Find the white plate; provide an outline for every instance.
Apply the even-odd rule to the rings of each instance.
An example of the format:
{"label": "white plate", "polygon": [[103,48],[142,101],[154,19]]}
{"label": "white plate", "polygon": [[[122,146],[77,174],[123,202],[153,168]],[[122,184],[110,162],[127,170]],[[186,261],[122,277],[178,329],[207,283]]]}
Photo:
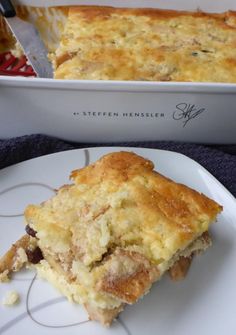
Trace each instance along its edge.
{"label": "white plate", "polygon": [[219,217],[218,221],[212,228],[213,245],[204,256],[196,258],[186,279],[178,283],[173,283],[166,277],[152,287],[151,292],[147,295],[134,306],[128,306],[111,328],[106,329],[96,322],[87,321],[87,316],[82,307],[70,303],[64,298],[49,284],[34,277],[34,272],[24,271],[15,275],[12,282],[0,285],[0,299],[2,300],[8,290],[15,290],[20,293],[21,301],[18,305],[11,307],[0,306],[0,334],[32,334],[36,335],[53,334],[71,335],[75,334],[92,335],[104,334],[129,335],[149,334],[166,335],[203,335],[236,334],[235,302],[236,298],[235,280],[236,276],[236,200],[216,179],[197,163],[187,157],[177,153],[159,150],[134,148],[122,148],[92,148],[62,152],[34,159],[6,168],[0,172],[0,254],[6,251],[12,243],[24,233],[22,214],[25,206],[30,203],[38,203],[52,195],[57,187],[68,182],[68,177],[71,170],[84,166],[111,151],[131,150],[153,161],[157,170],[175,180],[186,184],[204,193],[224,206],[224,211]]}

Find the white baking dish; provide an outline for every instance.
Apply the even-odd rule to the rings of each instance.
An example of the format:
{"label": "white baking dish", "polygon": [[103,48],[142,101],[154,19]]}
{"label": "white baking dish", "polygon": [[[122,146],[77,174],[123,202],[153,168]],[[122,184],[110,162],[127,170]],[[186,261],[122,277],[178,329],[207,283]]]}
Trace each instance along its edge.
{"label": "white baking dish", "polygon": [[[128,141],[139,140],[174,140],[194,142],[217,143],[236,143],[236,84],[152,82],[145,82],[61,80],[30,78],[19,78],[1,76],[0,81],[0,139],[34,133],[41,133],[54,136],[73,141],[94,142]],[[37,6],[71,4],[93,4],[129,7],[153,7],[186,10],[195,10],[199,9],[210,12],[221,12],[229,10],[236,10],[236,0],[222,0],[132,0],[80,1],[59,1],[21,0],[17,3]]]}

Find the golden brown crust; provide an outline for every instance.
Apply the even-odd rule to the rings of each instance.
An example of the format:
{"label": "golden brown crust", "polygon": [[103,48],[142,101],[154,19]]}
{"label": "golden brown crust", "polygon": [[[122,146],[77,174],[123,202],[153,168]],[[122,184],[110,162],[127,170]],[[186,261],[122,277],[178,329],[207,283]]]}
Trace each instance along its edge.
{"label": "golden brown crust", "polygon": [[170,18],[182,16],[196,17],[207,18],[211,17],[221,20],[219,21],[224,21],[226,17],[236,17],[236,12],[232,11],[229,11],[225,13],[207,13],[199,10],[197,11],[181,11],[153,8],[117,8],[110,6],[71,6],[69,9],[69,15],[73,15],[77,14],[83,15],[88,21],[100,17],[107,18],[115,12],[118,15],[124,15],[126,14],[138,16],[146,16],[158,18]]}
{"label": "golden brown crust", "polygon": [[[154,171],[154,166],[152,162],[131,152],[120,152],[108,154],[104,156],[94,164],[82,169],[73,171],[71,177],[76,184],[84,184],[92,186],[109,180],[114,185],[118,185],[122,183],[130,181],[137,176],[143,178],[142,183],[137,183],[135,190],[137,191],[135,196],[138,206],[143,206],[151,210],[161,210],[165,216],[170,219],[174,219],[179,222],[180,226],[192,215],[192,210],[191,205],[196,205],[198,213],[203,212],[211,217],[222,210],[222,206],[219,205],[214,201],[192,189],[182,184],[173,182],[172,180]],[[191,228],[191,223],[187,223]]]}
{"label": "golden brown crust", "polygon": [[94,185],[98,183],[103,182],[103,180],[110,180],[115,183],[119,183],[127,181],[134,176],[146,171],[152,171],[154,167],[153,163],[149,160],[146,159],[131,152],[124,152],[120,151],[122,152],[112,153],[104,156],[95,163],[88,166],[88,167],[78,170],[73,171],[71,174],[71,178],[77,183],[85,183],[90,185]]}
{"label": "golden brown crust", "polygon": [[75,79],[130,80],[165,81],[236,82],[236,65],[234,61],[236,54],[235,40],[236,18],[235,12],[228,12],[219,14],[198,12],[175,11],[145,8],[119,8],[92,6],[70,7],[67,23],[58,49],[52,57],[55,69],[55,78]]}

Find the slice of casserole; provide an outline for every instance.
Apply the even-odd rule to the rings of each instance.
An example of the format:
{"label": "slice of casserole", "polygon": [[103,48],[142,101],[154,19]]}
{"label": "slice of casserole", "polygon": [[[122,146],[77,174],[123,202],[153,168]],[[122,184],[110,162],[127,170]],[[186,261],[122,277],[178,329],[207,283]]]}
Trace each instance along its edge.
{"label": "slice of casserole", "polygon": [[236,82],[236,12],[230,12],[219,14],[196,12],[176,11],[142,8],[119,8],[92,6],[79,6],[70,8],[64,31],[61,36],[60,44],[55,53],[51,55],[54,66],[54,77],[58,79],[122,80],[153,81],[215,82]]}
{"label": "slice of casserole", "polygon": [[[215,221],[217,215],[223,209],[216,202],[181,184],[176,183],[154,171],[152,162],[130,152],[118,152],[106,155],[92,165],[72,172],[71,177],[73,183],[60,188],[55,196],[40,205],[30,205],[25,209],[26,228],[27,234],[0,261],[0,272],[18,270],[14,262],[22,260],[21,266],[26,262],[24,250],[29,262],[34,263],[40,276],[46,279],[56,287],[70,300],[84,305],[91,319],[97,320],[108,326],[126,304],[132,304],[148,292],[152,284],[159,279],[168,269],[173,280],[184,277],[194,255],[207,248],[211,244],[208,232],[209,225]],[[19,249],[23,250],[20,257]]]}

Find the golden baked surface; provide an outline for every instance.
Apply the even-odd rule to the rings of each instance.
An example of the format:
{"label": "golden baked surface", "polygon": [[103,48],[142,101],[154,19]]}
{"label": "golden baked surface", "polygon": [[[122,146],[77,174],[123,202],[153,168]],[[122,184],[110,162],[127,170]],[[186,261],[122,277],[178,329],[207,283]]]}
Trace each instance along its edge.
{"label": "golden baked surface", "polygon": [[182,12],[152,9],[130,9],[106,7],[70,7],[67,23],[58,48],[52,58],[54,65],[54,77],[60,79],[127,80],[205,82],[236,82],[236,12],[230,12],[219,14],[210,14],[199,12]]}
{"label": "golden baked surface", "polygon": [[131,304],[146,293],[151,285],[155,281],[177,261],[179,256],[190,257],[194,251],[206,248],[209,244],[206,238],[201,238],[202,234],[208,230],[210,224],[215,220],[217,214],[223,209],[217,203],[203,195],[181,184],[176,183],[154,171],[152,162],[130,152],[119,152],[106,155],[90,166],[72,172],[71,177],[73,184],[61,187],[55,196],[38,206],[32,205],[27,207],[25,213],[26,223],[36,232],[37,244],[42,251],[44,258],[37,266],[39,273],[55,285],[71,300],[84,304],[92,318],[96,318],[103,322],[109,323],[122,308],[125,303]]}

